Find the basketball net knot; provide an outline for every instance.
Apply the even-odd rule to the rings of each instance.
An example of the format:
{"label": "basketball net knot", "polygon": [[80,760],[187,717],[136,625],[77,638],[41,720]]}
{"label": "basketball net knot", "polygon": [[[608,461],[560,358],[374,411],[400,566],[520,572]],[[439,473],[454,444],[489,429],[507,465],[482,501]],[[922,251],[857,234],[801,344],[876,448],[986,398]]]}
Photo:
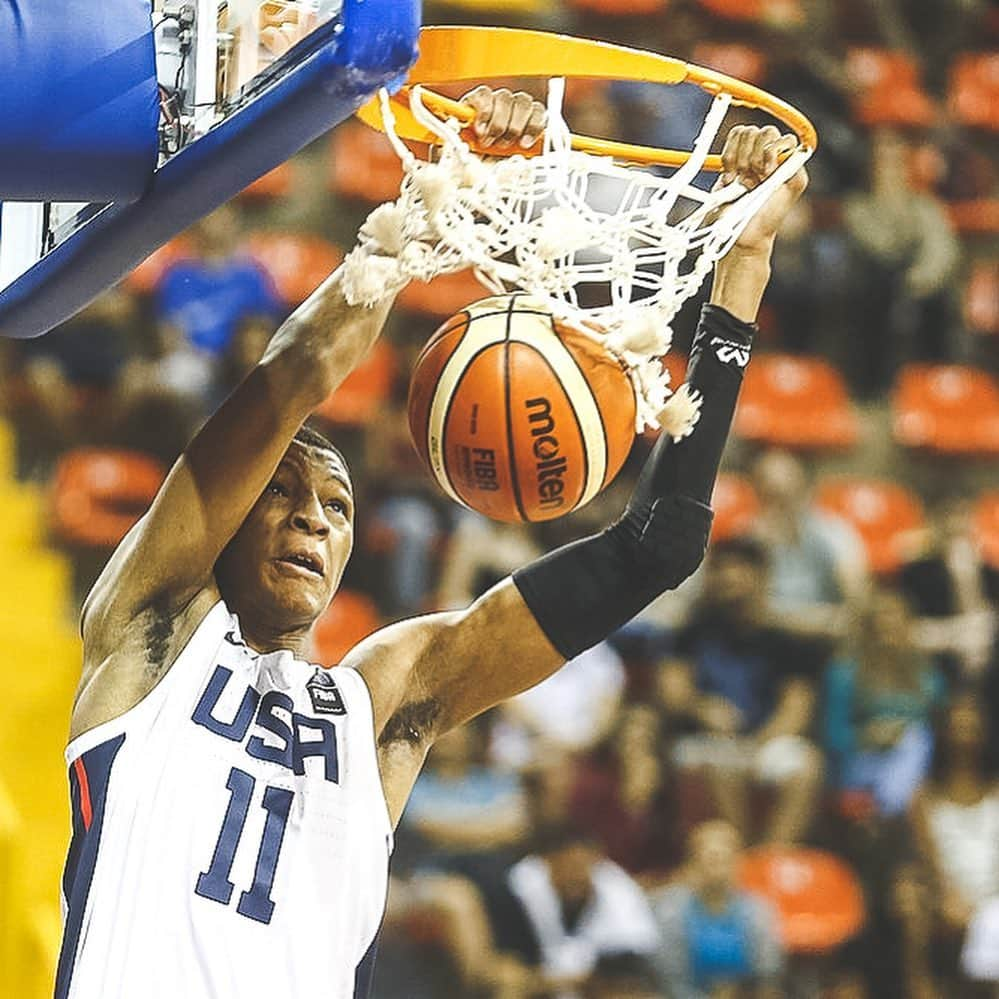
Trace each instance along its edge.
{"label": "basketball net knot", "polygon": [[665,177],[571,148],[571,135],[562,114],[564,80],[552,79],[548,90],[548,120],[542,152],[529,158],[519,155],[486,160],[469,149],[457,120],[441,121],[423,105],[420,86],[413,87],[409,103],[414,117],[440,139],[438,162],[422,162],[399,140],[387,92],[381,92],[382,122],[405,171],[398,200],[374,211],[361,230],[358,245],[345,262],[343,288],[348,300],[374,304],[412,279],[430,281],[439,275],[472,268],[485,287],[498,295],[519,289],[542,302],[554,316],[596,339],[624,363],[636,393],[636,431],[662,426],[679,439],[692,429],[700,408],[690,397],[668,409],[669,373],[658,360],[672,344],[671,324],[682,303],[699,289],[716,261],[727,253],[753,215],[810,155],[804,149],[792,154],[762,183],[749,192],[736,182],[709,192],[696,182],[733,98],[722,91],[714,97],[688,161]]}

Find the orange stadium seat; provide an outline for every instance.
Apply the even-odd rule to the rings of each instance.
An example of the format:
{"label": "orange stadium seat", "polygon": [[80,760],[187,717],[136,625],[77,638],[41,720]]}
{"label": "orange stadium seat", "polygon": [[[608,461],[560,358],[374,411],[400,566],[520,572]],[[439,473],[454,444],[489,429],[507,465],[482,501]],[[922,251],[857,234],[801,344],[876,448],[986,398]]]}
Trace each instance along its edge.
{"label": "orange stadium seat", "polygon": [[977,261],[972,269],[965,292],[964,305],[964,316],[967,327],[974,332],[986,334],[999,334],[999,259]]}
{"label": "orange stadium seat", "polygon": [[285,197],[291,192],[294,182],[294,168],[290,162],[284,162],[252,183],[241,192],[239,198],[248,201],[264,202]]}
{"label": "orange stadium seat", "polygon": [[999,199],[977,198],[968,200],[951,202],[947,207],[950,218],[957,230],[963,234],[973,235],[978,234],[986,235],[999,233]]}
{"label": "orange stadium seat", "polygon": [[716,16],[732,20],[764,22],[785,25],[802,23],[804,19],[801,3],[797,0],[700,0],[701,6]]}
{"label": "orange stadium seat", "polygon": [[923,126],[931,124],[935,116],[933,102],[923,89],[919,79],[916,63],[906,53],[866,47],[850,49],[847,58],[847,72],[859,91],[854,104],[854,115],[864,125]]}
{"label": "orange stadium seat", "polygon": [[584,11],[588,11],[612,17],[650,15],[663,14],[669,5],[670,0],[569,0],[569,6]]}
{"label": "orange stadium seat", "polygon": [[982,494],[975,503],[974,514],[974,521],[975,531],[985,559],[990,565],[999,568],[999,489]]}
{"label": "orange stadium seat", "polygon": [[319,236],[308,234],[260,231],[250,236],[247,247],[251,255],[268,271],[281,297],[289,307],[294,307],[304,301],[343,260],[343,250]]}
{"label": "orange stadium seat", "polygon": [[853,526],[864,544],[870,569],[877,574],[891,573],[897,569],[909,550],[914,540],[920,537],[925,525],[925,514],[920,500],[911,492],[897,483],[884,480],[855,478],[835,478],[821,482],[815,495],[815,504],[819,509],[843,519]]}
{"label": "orange stadium seat", "polygon": [[715,70],[756,85],[762,84],[766,76],[768,67],[767,55],[761,50],[752,46],[736,43],[702,42],[695,46],[691,59],[693,63]]}
{"label": "orange stadium seat", "polygon": [[896,382],[893,395],[893,432],[896,441],[904,446],[957,455],[993,455],[999,453],[999,388],[986,372],[973,368],[954,365],[909,364],[903,368]]}
{"label": "orange stadium seat", "polygon": [[331,422],[343,425],[362,426],[376,418],[381,407],[391,392],[398,367],[396,352],[385,338],[378,340],[366,358],[324,402],[315,413]]}
{"label": "orange stadium seat", "polygon": [[377,204],[397,198],[403,174],[402,167],[389,141],[384,134],[356,120],[348,120],[333,131],[330,146],[331,159],[328,186],[332,192],[343,197],[373,204]]}
{"label": "orange stadium seat", "polygon": [[65,543],[86,548],[109,548],[118,544],[127,532],[145,511],[165,478],[166,470],[158,461],[146,455],[135,452],[85,448],[72,451],[62,457],[56,469],[52,489],[53,527],[56,533]]}
{"label": "orange stadium seat", "polygon": [[192,258],[194,251],[191,239],[182,234],[160,247],[129,273],[124,280],[125,288],[138,295],[150,295],[154,293],[168,268],[178,261]]}
{"label": "orange stadium seat", "polygon": [[735,431],[744,438],[786,448],[814,450],[840,449],[852,446],[857,440],[858,424],[842,378],[833,366],[821,359],[779,354],[757,356],[747,369],[735,420]]}
{"label": "orange stadium seat", "polygon": [[382,622],[373,601],[363,594],[347,589],[340,589],[327,612],[317,622],[315,633],[315,647],[317,660],[324,665],[332,666],[338,663],[349,650],[380,627]]}
{"label": "orange stadium seat", "polygon": [[743,888],[767,898],[777,911],[782,939],[787,950],[795,954],[825,954],[849,940],[864,926],[866,914],[862,888],[854,872],[840,859],[824,851],[799,848],[759,847],[746,851],[739,877]]}
{"label": "orange stadium seat", "polygon": [[958,58],[952,67],[949,94],[949,106],[951,112],[957,120],[966,125],[999,131],[999,54],[993,53],[968,53]]}
{"label": "orange stadium seat", "polygon": [[751,482],[744,477],[730,473],[721,473],[718,477],[713,493],[711,503],[714,513],[711,536],[713,541],[720,541],[746,532],[752,524],[759,511],[759,499]]}
{"label": "orange stadium seat", "polygon": [[468,305],[491,294],[487,288],[480,283],[471,270],[467,270],[441,276],[430,282],[412,281],[399,295],[398,302],[401,307],[423,315],[445,319],[456,313]]}

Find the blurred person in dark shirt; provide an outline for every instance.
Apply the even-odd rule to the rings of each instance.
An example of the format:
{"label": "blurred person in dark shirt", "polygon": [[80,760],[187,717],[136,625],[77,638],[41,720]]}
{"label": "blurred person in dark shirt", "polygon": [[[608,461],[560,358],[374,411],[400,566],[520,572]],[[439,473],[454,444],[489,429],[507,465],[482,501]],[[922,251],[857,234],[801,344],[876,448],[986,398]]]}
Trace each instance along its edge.
{"label": "blurred person in dark shirt", "polygon": [[727,822],[712,821],[695,828],[690,837],[687,863],[681,880],[653,896],[652,904],[662,939],[654,957],[661,990],[672,999],[736,999],[780,999],[784,959],[776,913],[766,900],[739,889],[736,879],[743,846],[737,830]]}
{"label": "blurred person in dark shirt", "polygon": [[65,383],[70,387],[106,389],[112,385],[122,364],[132,348],[132,327],[137,317],[136,301],[123,287],[114,287],[104,293],[71,319],[43,337],[16,342],[22,366],[26,369],[42,361],[54,364]]}
{"label": "blurred person in dark shirt", "polygon": [[116,442],[122,446],[155,455],[168,465],[174,461],[211,409],[213,377],[213,365],[190,348],[177,328],[161,324],[152,329],[142,345],[142,350],[133,354],[122,367],[116,383],[114,396],[117,427]]}
{"label": "blurred person in dark shirt", "polygon": [[270,314],[252,313],[241,318],[236,325],[233,336],[213,373],[214,381],[211,391],[210,408],[215,408],[244,379],[260,360],[277,327],[277,322]]}
{"label": "blurred person in dark shirt", "polygon": [[717,807],[748,841],[751,837],[748,793],[753,784],[775,785],[778,797],[763,836],[768,842],[797,843],[810,827],[823,777],[822,755],[807,738],[815,707],[817,679],[827,657],[826,644],[795,635],[773,620],[767,605],[769,556],[759,541],[739,537],[713,545],[703,566],[703,592],[688,622],[675,635],[673,656],[660,666],[660,695],[671,731],[676,735],[675,757],[679,767],[704,772],[709,779]]}
{"label": "blurred person in dark shirt", "polygon": [[22,474],[44,477],[56,455],[71,447],[105,440],[113,433],[117,411],[111,403],[120,374],[132,350],[137,314],[135,299],[122,288],[113,288],[99,297],[76,316],[43,337],[14,342],[8,352],[7,405],[11,407],[22,442],[19,453],[25,464]]}
{"label": "blurred person in dark shirt", "polygon": [[961,250],[943,205],[928,193],[915,190],[910,180],[909,145],[900,134],[884,127],[873,134],[868,189],[852,193],[844,200],[844,220],[855,254],[852,295],[856,327],[848,341],[856,348],[850,365],[855,389],[870,398],[887,389],[899,364],[914,360],[945,361],[954,352],[950,339],[955,318],[952,285]]}
{"label": "blurred person in dark shirt", "polygon": [[581,999],[602,959],[623,954],[649,958],[660,946],[658,930],[649,904],[639,885],[625,871],[606,857],[590,837],[569,825],[540,831],[535,851],[510,868],[506,883],[520,916],[519,924],[496,928],[501,949],[513,951],[523,964],[533,972],[536,993],[557,995],[562,999]]}
{"label": "blurred person in dark shirt", "polygon": [[580,760],[570,806],[573,819],[598,840],[609,857],[645,883],[660,881],[681,859],[677,840],[678,830],[674,798],[660,750],[660,718],[658,712],[646,705],[628,704],[621,709],[615,727],[595,750]]}
{"label": "blurred person in dark shirt", "polygon": [[899,573],[900,584],[919,617],[920,643],[926,651],[943,654],[962,673],[974,676],[980,674],[988,663],[995,639],[999,609],[999,571],[985,561],[974,531],[971,503],[965,496],[950,497],[939,506],[933,519],[932,533],[923,552],[906,562]]}
{"label": "blurred person in dark shirt", "polygon": [[[478,872],[417,875],[406,884],[394,883],[390,919],[397,923],[401,912],[431,914],[437,926],[437,939],[446,950],[467,994],[486,995],[499,999],[580,999],[621,993],[598,991],[621,986],[621,977],[634,982],[635,970],[660,946],[656,924],[643,890],[624,870],[605,857],[593,840],[570,824],[560,823],[537,831],[533,850],[517,862],[506,864],[498,878]],[[628,976],[609,973],[621,963],[627,966]]]}
{"label": "blurred person in dark shirt", "polygon": [[224,353],[214,362],[193,350],[176,327],[160,324],[152,331],[142,354],[131,357],[123,369],[117,388],[121,443],[158,456],[168,464],[175,459],[199,424],[218,407],[260,360],[278,325],[272,316],[257,313],[244,315],[238,322]]}

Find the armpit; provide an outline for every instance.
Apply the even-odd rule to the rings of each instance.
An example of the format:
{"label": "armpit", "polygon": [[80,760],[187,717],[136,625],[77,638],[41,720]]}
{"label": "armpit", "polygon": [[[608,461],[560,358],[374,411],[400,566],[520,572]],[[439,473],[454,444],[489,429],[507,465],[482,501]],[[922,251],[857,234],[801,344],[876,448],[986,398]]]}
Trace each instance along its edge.
{"label": "armpit", "polygon": [[394,743],[403,742],[415,745],[425,741],[434,728],[442,712],[442,706],[438,700],[432,698],[423,701],[408,704],[398,710],[387,722],[378,740],[379,746],[387,746]]}
{"label": "armpit", "polygon": [[167,601],[161,599],[153,603],[143,614],[143,631],[147,670],[151,678],[158,678],[167,666],[172,646],[172,641],[176,625],[173,609],[167,605]]}

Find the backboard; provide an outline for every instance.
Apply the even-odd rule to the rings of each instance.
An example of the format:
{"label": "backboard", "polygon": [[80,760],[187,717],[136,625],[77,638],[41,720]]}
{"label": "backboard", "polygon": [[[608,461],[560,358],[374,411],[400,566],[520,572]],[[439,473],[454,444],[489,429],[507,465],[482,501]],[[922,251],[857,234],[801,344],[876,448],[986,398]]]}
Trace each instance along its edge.
{"label": "backboard", "polygon": [[[154,45],[158,108],[155,166],[139,197],[111,197],[103,201],[12,201],[0,182],[0,333],[11,337],[35,336],[74,312],[168,238],[174,220],[183,227],[234,194],[347,115],[379,86],[392,82],[414,58],[420,6],[418,0],[151,0],[112,0],[117,3],[144,4],[150,15],[148,30]],[[60,252],[86,232],[89,241],[100,228],[115,228],[123,218],[153,212],[155,224],[124,246],[116,274],[73,275],[70,282],[81,286],[58,317],[50,308],[14,317],[40,280],[44,287],[63,266]],[[241,150],[227,176],[218,162],[228,141]],[[215,171],[209,190],[195,191],[201,177]],[[163,218],[155,199],[171,201],[170,218]],[[87,266],[109,267],[111,253]],[[278,118],[281,105],[294,120]],[[313,98],[306,112],[303,105],[310,91]],[[325,107],[318,98],[322,89],[326,94]],[[372,38],[372,27],[380,29],[380,37]]]}

